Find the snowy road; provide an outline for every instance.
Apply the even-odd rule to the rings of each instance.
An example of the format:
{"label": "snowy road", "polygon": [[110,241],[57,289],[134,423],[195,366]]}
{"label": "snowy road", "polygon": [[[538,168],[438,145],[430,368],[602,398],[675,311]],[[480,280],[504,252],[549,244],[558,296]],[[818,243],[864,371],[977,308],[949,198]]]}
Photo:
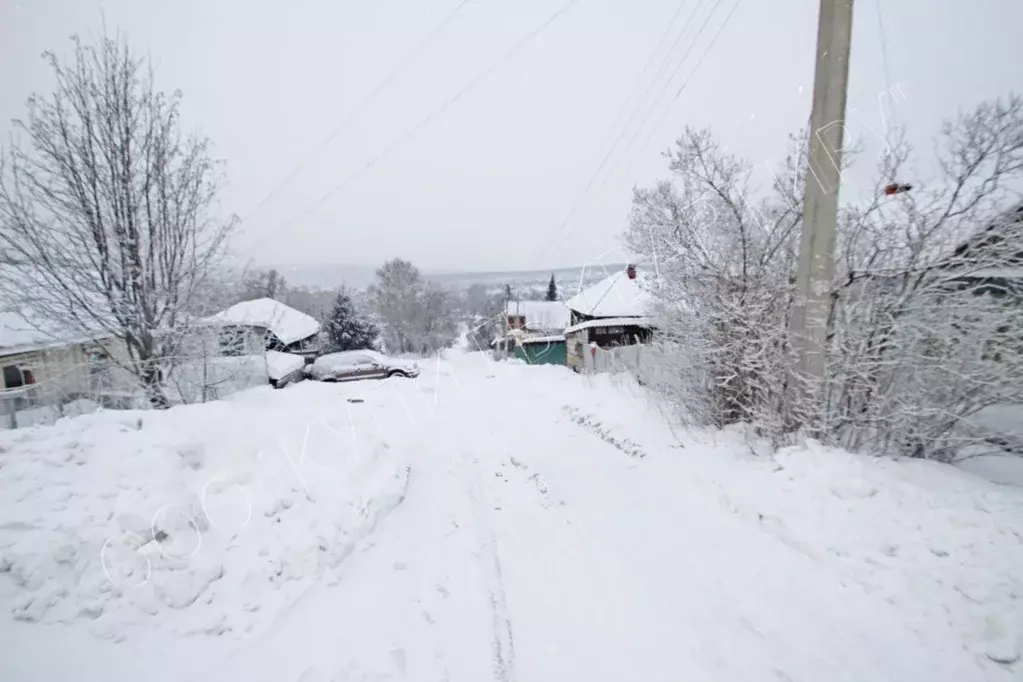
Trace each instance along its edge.
{"label": "snowy road", "polygon": [[[844,582],[827,566],[732,517],[715,501],[662,474],[652,459],[631,456],[571,419],[562,395],[529,376],[530,368],[498,368],[501,390],[481,393],[472,372],[442,378],[436,415],[420,424],[407,498],[348,565],[338,584],[307,600],[274,635],[296,644],[272,679],[489,680],[500,682],[555,680],[965,680],[976,673],[975,665],[952,637],[942,642],[943,629],[909,623],[889,605]],[[253,679],[266,663],[246,667],[238,679]]]}
{"label": "snowy road", "polygon": [[[79,679],[188,679],[338,681],[377,680],[535,682],[572,680],[799,681],[1011,680],[1018,669],[993,663],[967,648],[947,622],[900,608],[893,597],[868,589],[819,552],[738,512],[728,495],[677,464],[690,451],[660,438],[665,429],[653,412],[614,419],[582,378],[511,364],[490,368],[478,354],[445,364],[416,382],[385,382],[374,386],[295,387],[343,396],[362,392],[367,402],[351,408],[353,427],[383,433],[390,451],[406,453],[409,477],[404,499],[347,558],[262,631],[243,641],[142,638],[130,663],[125,644],[87,643],[63,630],[50,632],[71,652],[80,652]],[[9,679],[55,679],[61,663],[8,665]],[[2,656],[32,651],[32,625],[13,629]],[[167,668],[152,665],[150,656],[183,662]]]}

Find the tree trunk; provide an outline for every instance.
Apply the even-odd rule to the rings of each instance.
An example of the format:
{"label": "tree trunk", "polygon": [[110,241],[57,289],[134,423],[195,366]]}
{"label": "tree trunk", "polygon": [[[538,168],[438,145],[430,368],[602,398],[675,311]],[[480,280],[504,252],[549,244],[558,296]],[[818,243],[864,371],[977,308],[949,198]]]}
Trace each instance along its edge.
{"label": "tree trunk", "polygon": [[150,362],[142,370],[140,375],[147,398],[151,406],[155,409],[166,409],[170,407],[170,402],[165,393],[163,382],[162,372],[158,366],[154,363]]}

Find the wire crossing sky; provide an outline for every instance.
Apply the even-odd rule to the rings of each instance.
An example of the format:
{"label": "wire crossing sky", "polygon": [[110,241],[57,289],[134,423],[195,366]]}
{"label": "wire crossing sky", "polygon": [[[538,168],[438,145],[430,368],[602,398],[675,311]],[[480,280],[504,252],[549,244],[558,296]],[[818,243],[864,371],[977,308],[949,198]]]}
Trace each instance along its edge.
{"label": "wire crossing sky", "polygon": [[[686,125],[709,126],[727,149],[748,159],[765,179],[783,160],[787,135],[803,128],[809,115],[818,1],[814,0],[685,0],[578,0],[506,59],[504,55],[565,5],[547,0],[391,0],[357,1],[179,0],[0,0],[0,83],[0,120],[23,116],[27,95],[52,89],[51,76],[39,55],[47,48],[67,54],[71,33],[95,38],[105,25],[124,33],[139,54],[152,58],[158,88],[183,91],[185,123],[210,137],[229,174],[221,209],[244,217],[244,230],[232,244],[239,256],[266,265],[376,264],[398,255],[427,270],[539,269],[588,263],[601,255],[620,263],[619,236],[627,224],[632,188],[668,176],[662,152]],[[1023,4],[1015,0],[902,0],[875,6],[883,0],[856,0],[847,127],[865,140],[867,156],[881,152],[891,122],[906,126],[924,159],[942,120],[1023,85],[1023,50],[1015,31],[1023,22]],[[850,172],[842,197],[853,198],[868,188],[873,158]],[[896,101],[882,95],[895,86],[905,95]]]}

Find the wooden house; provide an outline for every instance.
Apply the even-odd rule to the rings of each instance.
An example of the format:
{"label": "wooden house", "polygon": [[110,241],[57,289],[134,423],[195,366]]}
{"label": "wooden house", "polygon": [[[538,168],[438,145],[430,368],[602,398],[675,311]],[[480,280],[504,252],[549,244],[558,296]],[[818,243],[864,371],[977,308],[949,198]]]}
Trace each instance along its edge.
{"label": "wooden house", "polygon": [[[578,373],[592,365],[592,357],[597,351],[636,345],[644,343],[650,339],[655,323],[649,315],[651,302],[650,295],[642,286],[643,279],[634,264],[581,291],[566,302],[571,314],[570,324],[565,330],[567,365]],[[591,354],[591,359],[587,361],[587,354]]]}

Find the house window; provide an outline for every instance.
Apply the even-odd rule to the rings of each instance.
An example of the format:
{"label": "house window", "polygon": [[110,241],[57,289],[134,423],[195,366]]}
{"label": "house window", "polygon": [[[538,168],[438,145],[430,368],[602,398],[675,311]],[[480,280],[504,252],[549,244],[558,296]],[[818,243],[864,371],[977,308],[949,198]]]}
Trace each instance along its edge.
{"label": "house window", "polygon": [[28,369],[28,378],[20,365],[7,365],[2,368],[3,376],[4,388],[10,389],[22,387],[27,384],[34,383],[34,379]]}

